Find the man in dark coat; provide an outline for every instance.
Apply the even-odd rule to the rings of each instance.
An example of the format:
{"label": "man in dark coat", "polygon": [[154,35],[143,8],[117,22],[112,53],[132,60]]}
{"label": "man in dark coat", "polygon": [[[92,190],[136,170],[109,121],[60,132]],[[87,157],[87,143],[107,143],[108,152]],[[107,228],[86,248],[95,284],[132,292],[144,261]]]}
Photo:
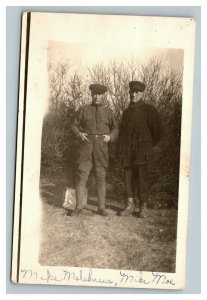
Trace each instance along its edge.
{"label": "man in dark coat", "polygon": [[148,183],[148,166],[152,157],[153,151],[153,147],[160,141],[162,134],[161,124],[157,109],[153,106],[144,102],[142,98],[142,93],[145,89],[145,84],[138,81],[133,81],[129,83],[129,93],[131,102],[128,107],[124,112],[121,120],[119,137],[118,148],[119,157],[124,170],[124,175],[125,189],[127,196],[127,204],[125,209],[119,213],[123,216],[134,214],[139,217],[144,217],[143,208],[144,203],[146,203],[147,193],[149,188]]}
{"label": "man in dark coat", "polygon": [[76,196],[77,204],[75,210],[70,214],[73,216],[78,216],[82,209],[85,186],[93,165],[95,173],[97,188],[97,192],[99,203],[98,213],[103,216],[107,215],[105,208],[105,204],[106,186],[105,182],[106,172],[109,162],[108,145],[109,142],[113,142],[118,135],[118,129],[112,113],[110,109],[102,105],[104,95],[107,89],[104,85],[97,84],[93,84],[89,86],[90,92],[91,90],[92,104],[81,108],[78,112],[74,123],[72,127],[73,132],[79,137],[81,142],[78,154],[77,165],[77,171]]}

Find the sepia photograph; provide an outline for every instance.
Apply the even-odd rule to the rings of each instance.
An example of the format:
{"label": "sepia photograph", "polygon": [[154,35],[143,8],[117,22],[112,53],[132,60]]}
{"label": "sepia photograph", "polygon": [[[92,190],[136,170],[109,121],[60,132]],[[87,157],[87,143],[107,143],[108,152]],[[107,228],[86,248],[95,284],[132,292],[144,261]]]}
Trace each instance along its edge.
{"label": "sepia photograph", "polygon": [[[136,54],[128,48],[126,56],[119,57],[119,53],[108,53],[102,58],[92,51],[93,46],[74,45],[57,42],[49,42],[48,49],[49,101],[48,110],[44,118],[41,151],[41,169],[40,186],[43,214],[41,231],[42,235],[39,262],[44,265],[68,265],[76,267],[85,267],[170,272],[175,272],[178,193],[182,96],[183,49],[142,49]],[[58,228],[54,234],[54,222]]]}
{"label": "sepia photograph", "polygon": [[188,18],[146,17],[110,15],[92,15],[37,13],[24,13],[22,21],[22,41],[20,73],[20,114],[18,128],[24,128],[18,138],[13,247],[12,280],[19,283],[26,283],[172,289],[184,288],[190,156],[190,149],[195,20]]}

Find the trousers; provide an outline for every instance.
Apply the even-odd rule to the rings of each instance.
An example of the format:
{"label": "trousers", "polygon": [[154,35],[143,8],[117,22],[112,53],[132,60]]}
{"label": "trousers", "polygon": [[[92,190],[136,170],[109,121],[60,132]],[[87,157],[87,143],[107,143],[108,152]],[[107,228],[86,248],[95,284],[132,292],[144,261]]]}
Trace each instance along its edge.
{"label": "trousers", "polygon": [[142,202],[146,202],[148,197],[148,191],[149,187],[148,182],[148,177],[147,166],[145,165],[135,165],[137,166],[130,167],[124,169],[124,177],[125,189],[127,197],[128,198],[132,198],[130,197],[137,198]]}
{"label": "trousers", "polygon": [[[93,166],[92,160],[88,160],[79,164],[77,169],[76,178],[77,179],[76,188],[77,208],[82,209],[83,204],[82,202],[83,196],[83,192],[91,170]],[[96,165],[95,163],[94,167],[96,182],[97,189],[98,201],[99,209],[104,209],[105,207],[106,186],[105,177],[106,179],[106,169],[104,166]]]}

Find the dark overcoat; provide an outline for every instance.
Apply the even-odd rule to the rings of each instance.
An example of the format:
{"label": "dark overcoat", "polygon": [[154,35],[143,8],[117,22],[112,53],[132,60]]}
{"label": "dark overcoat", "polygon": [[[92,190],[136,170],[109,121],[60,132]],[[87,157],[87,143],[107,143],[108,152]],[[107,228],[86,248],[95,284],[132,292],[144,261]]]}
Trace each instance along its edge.
{"label": "dark overcoat", "polygon": [[146,165],[150,163],[153,155],[153,148],[160,140],[162,135],[162,131],[161,124],[159,116],[157,109],[153,106],[145,103],[141,98],[137,103],[131,102],[128,108],[124,111],[120,125],[118,145],[118,155],[122,165],[124,168],[131,167],[135,165]]}

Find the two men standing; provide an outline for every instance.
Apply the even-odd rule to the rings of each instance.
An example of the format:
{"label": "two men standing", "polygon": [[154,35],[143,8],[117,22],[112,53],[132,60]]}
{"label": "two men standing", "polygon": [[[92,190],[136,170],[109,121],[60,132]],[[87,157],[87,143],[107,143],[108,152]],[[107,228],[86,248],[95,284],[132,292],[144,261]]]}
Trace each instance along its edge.
{"label": "two men standing", "polygon": [[108,143],[114,141],[119,135],[118,142],[118,154],[121,164],[124,169],[124,180],[127,197],[127,204],[125,209],[119,213],[122,216],[130,215],[135,212],[138,217],[143,217],[143,206],[144,200],[143,195],[148,190],[147,179],[147,167],[150,162],[152,154],[152,147],[160,141],[161,137],[161,126],[157,110],[151,105],[145,103],[142,98],[142,93],[145,89],[145,85],[138,81],[133,81],[129,83],[129,93],[131,101],[128,108],[124,111],[120,126],[118,135],[118,129],[112,113],[110,109],[102,105],[104,93],[108,90],[105,86],[98,84],[93,84],[89,86],[91,92],[92,104],[81,108],[78,113],[72,128],[73,132],[81,139],[81,143],[78,156],[77,165],[76,199],[77,203],[75,211],[71,212],[71,216],[78,216],[82,208],[82,202],[85,186],[92,167],[94,166],[99,204],[98,213],[103,216],[107,215],[105,208],[105,204],[106,186],[105,182],[106,172],[108,165]]}

